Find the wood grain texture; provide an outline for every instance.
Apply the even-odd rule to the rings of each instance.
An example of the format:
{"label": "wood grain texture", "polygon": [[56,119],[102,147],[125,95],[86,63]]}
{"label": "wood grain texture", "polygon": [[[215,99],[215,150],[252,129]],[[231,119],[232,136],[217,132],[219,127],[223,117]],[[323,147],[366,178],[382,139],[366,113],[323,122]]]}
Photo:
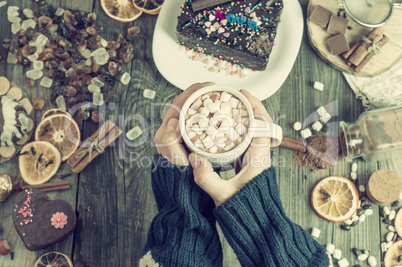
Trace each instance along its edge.
{"label": "wood grain texture", "polygon": [[[329,50],[327,43],[327,39],[332,36],[323,28],[307,19],[316,6],[320,5],[329,10],[336,16],[341,7],[337,5],[336,0],[310,0],[308,6],[306,19],[307,21],[307,30],[309,34],[309,38],[310,42],[317,52],[318,55],[335,68],[355,75],[371,77],[388,69],[394,65],[402,56],[402,31],[400,27],[402,20],[402,9],[395,9],[391,18],[388,22],[381,27],[385,29],[385,33],[391,40],[383,47],[378,55],[375,55],[359,73],[354,72],[352,68],[346,64],[342,57],[333,55]],[[347,16],[349,29],[346,30],[345,36],[350,45],[351,46],[358,42],[362,36],[365,36],[373,29],[364,27],[356,23],[351,17]]]}
{"label": "wood grain texture", "polygon": [[[15,253],[14,262],[8,256],[0,257],[0,266],[32,266],[37,257],[46,251],[56,250],[68,254],[73,260],[75,266],[137,266],[147,239],[148,230],[157,210],[151,186],[151,162],[156,149],[153,143],[153,137],[173,99],[181,92],[162,77],[156,68],[152,56],[152,44],[153,30],[157,17],[144,14],[133,23],[123,24],[109,19],[102,10],[98,1],[64,1],[52,0],[48,3],[65,8],[79,9],[97,13],[98,23],[106,29],[101,35],[109,40],[116,39],[119,33],[125,35],[128,27],[135,25],[141,27],[141,32],[134,41],[135,53],[134,60],[122,68],[131,74],[132,79],[128,85],[117,83],[114,89],[120,96],[119,104],[106,106],[106,117],[123,130],[122,136],[84,169],[80,174],[66,177],[72,188],[66,191],[48,194],[51,199],[60,198],[65,200],[76,208],[78,221],[76,231],[64,241],[45,250],[31,252],[26,249],[12,225],[11,210],[13,195],[0,205],[0,223],[4,230],[0,237],[9,240]],[[274,120],[283,128],[284,136],[300,140],[300,135],[291,128],[295,121],[303,122],[320,106],[333,103],[336,114],[331,121],[336,125],[339,120],[355,121],[363,110],[361,102],[356,99],[340,72],[321,60],[311,46],[305,31],[298,57],[288,77],[280,89],[263,103]],[[283,206],[289,218],[308,231],[313,227],[321,229],[321,236],[316,240],[321,244],[332,243],[341,250],[352,266],[357,263],[350,250],[354,247],[371,249],[379,262],[379,244],[385,233],[384,225],[380,227],[379,207],[373,204],[374,214],[349,232],[342,231],[337,224],[328,222],[318,217],[310,207],[310,191],[318,181],[330,175],[347,175],[350,171],[350,164],[344,160],[339,161],[338,165],[328,170],[313,172],[309,169],[296,165],[292,160],[292,151],[288,149],[273,148],[273,164],[277,166],[278,174],[277,178]],[[25,87],[22,76],[27,70],[17,65],[8,65],[3,68],[0,63],[0,75],[5,75],[14,82],[30,97],[37,95],[44,97],[47,101],[44,110],[35,112],[34,117],[37,124],[45,110],[54,106],[49,102],[50,91],[37,85],[32,88]],[[358,159],[358,184],[365,184],[371,173],[378,169],[388,168],[397,172],[402,177],[400,166],[402,160],[390,160],[382,162],[366,162]],[[224,258],[224,266],[240,266],[236,256],[225,239],[221,236]],[[4,6],[0,11],[0,41],[12,35],[6,14],[7,10]],[[19,176],[18,159],[14,158],[0,166],[0,172],[9,174],[13,178]],[[100,126],[90,121],[81,121],[75,116],[81,128],[83,139],[91,135]],[[125,139],[125,132],[137,125],[145,132],[132,142]],[[37,9],[36,4],[29,0],[15,0],[12,5]],[[151,100],[143,97],[144,89],[156,90],[155,99]],[[321,81],[325,86],[323,93],[313,89],[313,81]],[[69,167],[63,164],[58,174],[69,173]],[[301,0],[303,12],[307,12],[307,1]],[[4,60],[7,56],[4,49],[0,48],[0,53]]]}

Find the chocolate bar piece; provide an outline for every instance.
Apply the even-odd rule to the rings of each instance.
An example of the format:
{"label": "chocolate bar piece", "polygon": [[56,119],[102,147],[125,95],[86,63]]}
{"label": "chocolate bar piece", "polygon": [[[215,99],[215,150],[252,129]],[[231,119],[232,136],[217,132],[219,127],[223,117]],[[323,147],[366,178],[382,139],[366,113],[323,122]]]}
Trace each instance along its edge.
{"label": "chocolate bar piece", "polygon": [[313,22],[324,28],[325,27],[326,27],[329,21],[331,16],[332,16],[332,12],[325,8],[319,5],[313,10],[313,11],[310,16],[309,19]]}
{"label": "chocolate bar piece", "polygon": [[342,33],[340,34],[345,34],[348,23],[348,21],[346,18],[342,18],[337,16],[331,16],[330,20],[328,25],[327,32],[331,34],[337,34]]}
{"label": "chocolate bar piece", "polygon": [[328,45],[330,50],[332,54],[337,55],[338,55],[349,50],[350,48],[348,43],[346,39],[344,34],[339,34],[337,35],[332,37],[327,40]]}
{"label": "chocolate bar piece", "polygon": [[220,4],[228,2],[232,2],[234,0],[193,0],[192,3],[193,11],[197,11],[205,9],[216,6]]}

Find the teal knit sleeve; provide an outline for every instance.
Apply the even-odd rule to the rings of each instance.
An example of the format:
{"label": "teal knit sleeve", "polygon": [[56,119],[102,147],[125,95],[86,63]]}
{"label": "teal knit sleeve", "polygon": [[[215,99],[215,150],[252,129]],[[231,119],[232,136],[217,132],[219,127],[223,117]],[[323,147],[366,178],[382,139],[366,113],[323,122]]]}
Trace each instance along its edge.
{"label": "teal knit sleeve", "polygon": [[329,259],[323,247],[319,244],[303,229],[298,225],[292,222],[286,215],[282,206],[277,185],[275,168],[271,167],[256,177],[225,203],[215,209],[215,216],[225,236],[237,255],[242,266],[273,266],[278,267],[282,266],[287,267],[295,266],[316,267],[329,267]]}
{"label": "teal knit sleeve", "polygon": [[185,167],[173,165],[160,155],[155,155],[152,168],[152,186],[159,212],[154,219],[150,227],[146,244],[143,253],[143,257],[140,261],[140,266],[152,266],[153,262],[157,266],[191,266],[222,266],[222,252],[218,234],[215,227],[216,222],[213,215],[214,203],[212,199],[200,188],[194,183],[193,171],[191,167]]}

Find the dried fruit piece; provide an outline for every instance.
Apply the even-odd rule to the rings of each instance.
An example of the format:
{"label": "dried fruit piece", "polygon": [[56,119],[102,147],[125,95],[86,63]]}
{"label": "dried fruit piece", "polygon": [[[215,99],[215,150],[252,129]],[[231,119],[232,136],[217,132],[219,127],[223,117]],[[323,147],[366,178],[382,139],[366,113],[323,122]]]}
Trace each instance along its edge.
{"label": "dried fruit piece", "polygon": [[164,2],[164,0],[134,0],[134,6],[138,9],[148,14],[155,15],[159,14],[160,10],[161,9]]}
{"label": "dried fruit piece", "polygon": [[55,114],[44,119],[39,123],[36,129],[35,134],[35,140],[40,141],[46,141],[51,143],[60,151],[61,155],[61,160],[64,161],[68,159],[75,151],[79,144],[81,135],[78,125],[75,121],[70,115],[62,114]]}
{"label": "dried fruit piece", "polygon": [[111,18],[118,21],[123,22],[129,22],[133,21],[142,15],[142,11],[139,10],[134,6],[132,1],[126,0],[101,0],[101,4],[102,8],[107,15]]}
{"label": "dried fruit piece", "polygon": [[45,104],[45,99],[39,96],[33,96],[32,99],[32,104],[34,109],[37,110],[42,110]]}
{"label": "dried fruit piece", "polygon": [[355,215],[358,205],[359,199],[357,190],[354,184],[348,179],[344,177],[335,176],[331,176],[321,180],[321,181],[316,184],[311,194],[311,204],[315,212],[321,217],[327,220],[335,222],[343,222],[351,218],[354,213]]}
{"label": "dried fruit piece", "polygon": [[66,255],[62,253],[58,252],[48,252],[39,257],[33,266],[36,267],[44,267],[48,266],[63,267],[73,267],[73,264],[70,258]]}
{"label": "dried fruit piece", "polygon": [[19,161],[19,167],[21,175],[25,182],[31,185],[41,184],[49,180],[57,171],[61,163],[61,158],[60,153],[55,146],[48,142],[40,141],[35,141],[25,145],[20,152]]}

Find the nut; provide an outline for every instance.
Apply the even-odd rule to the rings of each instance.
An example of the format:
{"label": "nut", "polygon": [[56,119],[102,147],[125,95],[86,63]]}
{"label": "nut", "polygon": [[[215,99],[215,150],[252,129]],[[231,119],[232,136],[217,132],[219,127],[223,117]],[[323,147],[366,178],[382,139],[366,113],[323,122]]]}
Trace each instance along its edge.
{"label": "nut", "polygon": [[3,255],[7,255],[11,250],[11,246],[6,239],[1,239],[0,242],[0,254]]}

